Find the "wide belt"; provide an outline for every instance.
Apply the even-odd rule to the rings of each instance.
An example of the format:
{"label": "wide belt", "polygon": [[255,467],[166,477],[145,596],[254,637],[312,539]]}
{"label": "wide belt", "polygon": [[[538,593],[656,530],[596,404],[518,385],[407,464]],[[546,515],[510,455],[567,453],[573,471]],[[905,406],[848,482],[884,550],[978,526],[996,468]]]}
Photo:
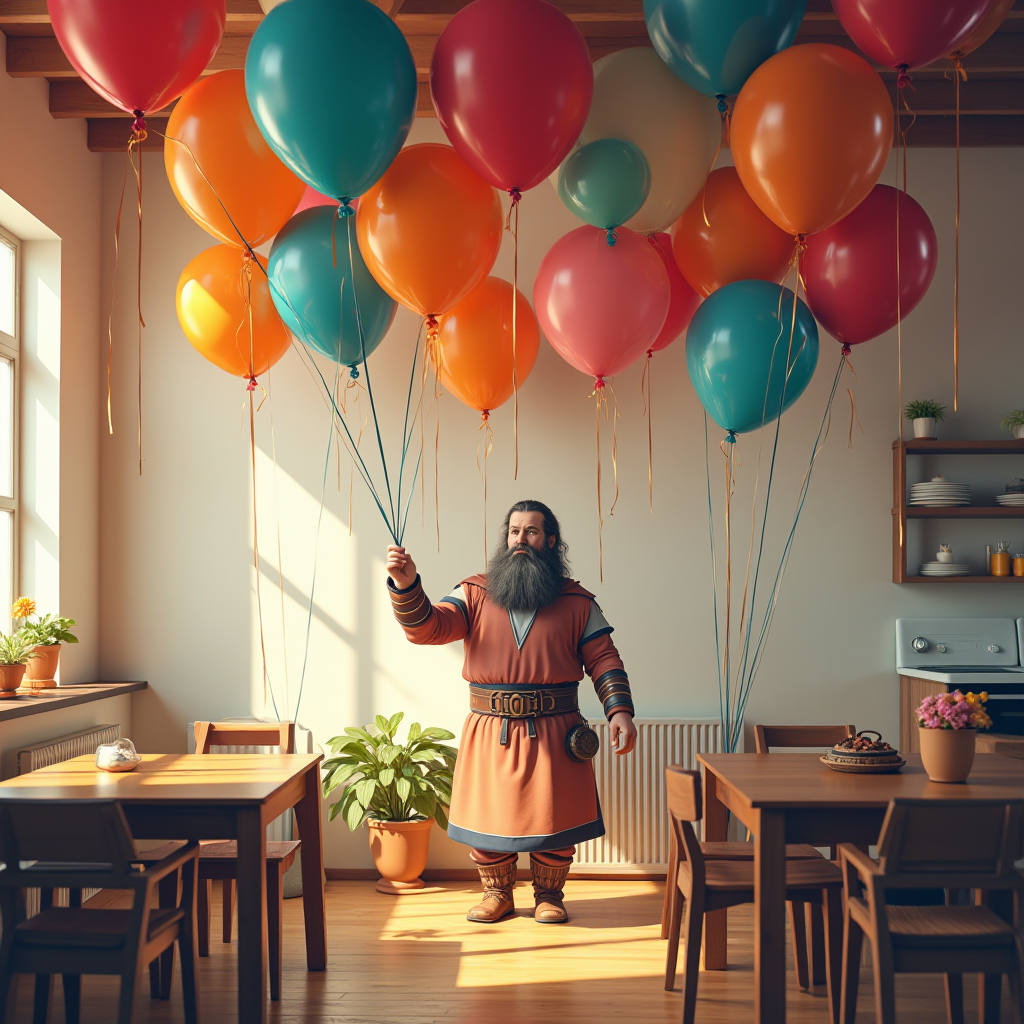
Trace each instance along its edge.
{"label": "wide belt", "polygon": [[531,738],[537,736],[532,720],[538,717],[568,713],[578,711],[578,683],[573,682],[539,687],[528,687],[517,684],[493,685],[470,684],[470,709],[478,714],[503,718],[500,741],[503,746],[508,740],[508,723],[510,719],[527,719],[528,734]]}

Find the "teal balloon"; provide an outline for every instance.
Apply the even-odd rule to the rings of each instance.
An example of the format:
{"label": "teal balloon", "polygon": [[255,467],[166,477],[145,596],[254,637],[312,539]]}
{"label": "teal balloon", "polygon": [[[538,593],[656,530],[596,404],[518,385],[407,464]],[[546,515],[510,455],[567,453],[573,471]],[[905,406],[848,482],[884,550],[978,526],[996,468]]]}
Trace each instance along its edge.
{"label": "teal balloon", "polygon": [[[270,252],[268,270],[272,299],[281,318],[296,337],[335,361],[353,367],[377,348],[394,320],[398,304],[377,283],[365,266],[355,238],[354,216],[338,217],[336,207],[320,206],[305,210],[293,216],[277,235]],[[348,224],[352,225],[351,249],[353,264],[349,259]],[[334,252],[332,256],[332,230],[334,237]],[[360,322],[362,329],[362,350],[360,340]]]}
{"label": "teal balloon", "polygon": [[[686,355],[689,374],[700,401],[711,418],[723,429],[736,433],[749,432],[775,420],[799,398],[810,381],[818,361],[819,339],[816,321],[805,303],[798,299],[791,343],[794,293],[789,289],[767,281],[745,280],[729,284],[713,292],[696,310],[686,332]],[[789,372],[786,380],[787,353]]]}
{"label": "teal balloon", "polygon": [[650,167],[642,151],[633,143],[615,138],[603,138],[589,143],[574,151],[563,163],[558,175],[558,192],[565,206],[587,223],[600,228],[611,229],[622,225],[636,214],[646,201],[651,185]]}
{"label": "teal balloon", "polygon": [[273,8],[259,25],[250,42],[245,64],[245,87],[250,108],[260,131],[271,148],[301,179],[321,193],[340,199],[358,197],[381,177],[403,145],[414,120],[417,101],[416,69],[409,47],[394,21],[368,0],[289,0]]}
{"label": "teal balloon", "polygon": [[792,43],[804,17],[806,0],[644,0],[644,11],[648,32],[655,49],[671,70],[688,85],[704,94],[721,98],[737,94],[747,79],[760,64]]}

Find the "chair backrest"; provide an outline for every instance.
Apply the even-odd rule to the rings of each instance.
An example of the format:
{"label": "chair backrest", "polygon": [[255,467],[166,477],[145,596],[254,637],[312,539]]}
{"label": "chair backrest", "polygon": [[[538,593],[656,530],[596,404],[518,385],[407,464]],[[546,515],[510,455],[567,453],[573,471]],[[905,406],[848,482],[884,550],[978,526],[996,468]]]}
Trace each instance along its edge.
{"label": "chair backrest", "polygon": [[695,876],[702,884],[704,873],[704,859],[692,824],[702,818],[702,785],[700,772],[669,765],[666,769],[666,787],[667,803],[672,831],[672,841],[679,861],[689,861]]}
{"label": "chair backrest", "polygon": [[280,746],[283,753],[291,754],[295,752],[295,722],[267,723],[257,723],[203,722],[197,721],[194,725],[197,754],[209,754],[211,745],[255,746]]}
{"label": "chair backrest", "polygon": [[0,878],[21,872],[17,865],[27,861],[48,862],[84,870],[101,870],[114,875],[128,874],[137,855],[132,835],[120,806],[116,801],[71,800],[0,800],[0,858],[7,864],[7,870],[0,873]]}
{"label": "chair backrest", "polygon": [[945,888],[944,876],[949,876],[951,886],[966,888],[981,887],[1000,878],[1021,884],[1013,863],[1022,857],[1022,824],[1024,820],[1024,800],[913,799],[897,798],[890,802],[879,840],[879,857],[884,875]]}
{"label": "chair backrest", "polygon": [[779,726],[755,725],[755,749],[757,753],[770,753],[771,747],[779,747],[816,748],[831,747],[845,739],[856,736],[856,728],[852,725],[804,726]]}

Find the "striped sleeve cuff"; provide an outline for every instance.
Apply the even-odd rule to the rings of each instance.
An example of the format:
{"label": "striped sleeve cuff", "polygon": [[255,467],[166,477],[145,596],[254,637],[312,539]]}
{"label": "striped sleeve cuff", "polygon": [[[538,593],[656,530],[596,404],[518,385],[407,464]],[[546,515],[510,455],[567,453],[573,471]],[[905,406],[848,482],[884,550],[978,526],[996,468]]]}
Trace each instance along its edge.
{"label": "striped sleeve cuff", "polygon": [[399,624],[406,630],[414,629],[426,623],[433,613],[433,607],[423,588],[418,574],[414,584],[408,588],[400,590],[395,587],[393,582],[389,577],[388,588],[394,615]]}
{"label": "striped sleeve cuff", "polygon": [[605,716],[610,719],[613,714],[623,711],[635,717],[635,711],[632,699],[630,685],[625,671],[612,670],[603,674],[594,681],[595,688],[598,698],[602,703]]}

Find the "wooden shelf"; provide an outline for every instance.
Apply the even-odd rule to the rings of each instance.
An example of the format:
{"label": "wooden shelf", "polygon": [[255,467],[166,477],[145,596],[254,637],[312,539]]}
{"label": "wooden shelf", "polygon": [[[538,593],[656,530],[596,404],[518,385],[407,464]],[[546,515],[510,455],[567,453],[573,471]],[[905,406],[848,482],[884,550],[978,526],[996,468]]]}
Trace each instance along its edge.
{"label": "wooden shelf", "polygon": [[906,453],[914,455],[925,454],[1001,455],[1014,454],[1024,455],[1024,440],[961,441],[950,441],[919,439],[892,442],[894,451],[898,450],[901,445]]}
{"label": "wooden shelf", "polygon": [[[906,518],[939,519],[1024,519],[1024,507],[982,506],[943,507],[939,506],[906,506],[905,511]],[[892,514],[896,514],[899,510],[894,509]]]}
{"label": "wooden shelf", "polygon": [[1024,577],[982,575],[960,576],[925,576],[908,574],[904,580],[893,582],[916,583],[941,582],[946,583],[979,583],[996,582],[1000,583],[1013,582],[1024,582]]}

